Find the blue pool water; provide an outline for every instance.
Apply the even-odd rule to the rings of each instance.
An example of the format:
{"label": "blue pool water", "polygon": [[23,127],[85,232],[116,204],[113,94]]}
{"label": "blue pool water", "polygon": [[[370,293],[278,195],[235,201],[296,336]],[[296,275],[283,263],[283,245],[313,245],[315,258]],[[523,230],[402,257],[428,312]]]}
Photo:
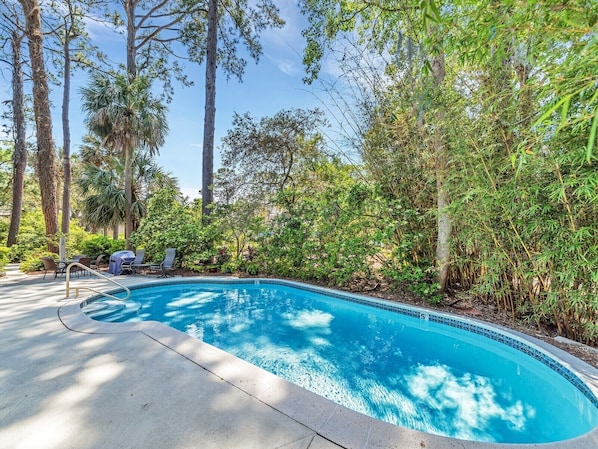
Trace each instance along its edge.
{"label": "blue pool water", "polygon": [[543,363],[509,346],[478,334],[434,322],[423,315],[423,319],[277,283],[204,283],[159,285],[132,290],[131,298],[125,302],[101,299],[86,304],[82,310],[94,319],[116,322],[151,320],[160,321],[342,405],[381,420],[425,432],[469,440],[514,443],[538,443],[564,440],[585,434],[598,425],[598,409],[580,389]]}

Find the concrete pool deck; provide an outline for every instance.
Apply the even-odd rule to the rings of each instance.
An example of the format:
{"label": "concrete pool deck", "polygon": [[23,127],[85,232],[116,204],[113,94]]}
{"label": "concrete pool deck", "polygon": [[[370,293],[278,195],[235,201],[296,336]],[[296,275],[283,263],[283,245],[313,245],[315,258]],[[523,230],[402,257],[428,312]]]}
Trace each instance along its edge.
{"label": "concrete pool deck", "polygon": [[[0,281],[0,447],[8,449],[123,448],[175,449],[192,448],[218,449],[239,448],[331,449],[340,448],[463,449],[518,448],[568,449],[598,447],[598,429],[577,439],[550,444],[532,445],[492,444],[457,440],[417,432],[372,419],[333,403],[223,352],[159,323],[112,324],[93,321],[81,313],[79,305],[82,299],[66,299],[64,278],[53,280],[52,276],[22,275],[12,266]],[[104,282],[84,277],[73,281],[73,286],[105,286]],[[598,391],[598,376],[590,369],[584,377],[594,392]],[[115,278],[126,285],[151,282],[144,278],[125,276]]]}

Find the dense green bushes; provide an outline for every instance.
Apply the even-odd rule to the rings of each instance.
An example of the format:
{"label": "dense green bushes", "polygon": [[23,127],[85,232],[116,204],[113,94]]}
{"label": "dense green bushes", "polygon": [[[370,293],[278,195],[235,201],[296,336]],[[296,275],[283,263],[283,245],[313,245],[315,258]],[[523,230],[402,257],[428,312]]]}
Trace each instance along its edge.
{"label": "dense green bushes", "polygon": [[216,239],[217,231],[216,225],[203,226],[201,219],[200,205],[190,205],[174,190],[165,189],[156,193],[150,201],[147,215],[136,232],[131,237],[131,241],[136,247],[146,249],[146,260],[161,261],[164,257],[166,248],[173,247],[177,250],[177,263],[185,268],[194,269],[200,261],[205,258],[208,253],[212,256],[216,254],[214,243]]}
{"label": "dense green bushes", "polygon": [[9,252],[9,248],[2,246],[0,246],[0,273],[2,272],[4,267],[9,263],[9,256],[8,258]]}
{"label": "dense green bushes", "polygon": [[123,239],[114,240],[102,235],[92,235],[80,243],[80,253],[95,259],[101,254],[103,254],[107,257],[103,260],[107,261],[110,255],[117,251],[125,250],[125,240]]}

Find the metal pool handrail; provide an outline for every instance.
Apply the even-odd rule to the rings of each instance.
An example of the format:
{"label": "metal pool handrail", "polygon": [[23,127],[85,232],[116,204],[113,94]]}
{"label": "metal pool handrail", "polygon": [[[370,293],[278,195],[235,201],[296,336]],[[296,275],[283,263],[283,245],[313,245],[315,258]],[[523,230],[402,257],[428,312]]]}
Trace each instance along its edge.
{"label": "metal pool handrail", "polygon": [[79,286],[75,287],[75,297],[78,297],[80,290],[89,290],[103,296],[121,301],[125,301],[129,298],[131,293],[130,289],[116,281],[107,277],[85,265],[78,262],[72,262],[67,266],[66,271],[66,298],[69,298],[70,292],[70,272],[72,267],[76,266],[85,270],[92,274],[93,274],[112,283],[125,290],[127,293],[125,298],[121,298],[117,297],[105,292],[99,291],[91,287],[87,286]]}

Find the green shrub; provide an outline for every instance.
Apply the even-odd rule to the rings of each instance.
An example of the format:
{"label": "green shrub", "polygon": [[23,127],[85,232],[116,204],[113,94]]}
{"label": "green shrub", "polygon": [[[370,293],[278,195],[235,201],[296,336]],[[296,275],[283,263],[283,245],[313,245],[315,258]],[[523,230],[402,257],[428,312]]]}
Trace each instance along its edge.
{"label": "green shrub", "polygon": [[81,243],[80,249],[81,253],[85,254],[93,259],[97,258],[100,254],[105,254],[107,260],[111,254],[117,251],[123,250],[125,247],[125,241],[121,239],[115,240],[102,235],[91,235]]}
{"label": "green shrub", "polygon": [[9,248],[2,246],[0,246],[0,271],[2,271],[4,267],[8,264],[9,260],[8,258],[9,254]]}
{"label": "green shrub", "polygon": [[66,240],[66,249],[67,255],[71,256],[75,254],[83,253],[84,254],[89,255],[82,250],[82,246],[85,241],[90,238],[90,234],[73,221],[71,221],[69,233]]}
{"label": "green shrub", "polygon": [[192,269],[200,262],[202,255],[214,249],[214,243],[218,232],[215,224],[203,226],[199,210],[188,204],[176,191],[168,190],[163,190],[156,193],[150,201],[147,215],[136,232],[131,236],[130,240],[136,247],[146,249],[146,260],[161,261],[165,254],[165,249],[171,247],[176,248],[176,257],[177,265]]}
{"label": "green shrub", "polygon": [[24,259],[20,264],[19,269],[23,272],[31,272],[40,271],[44,269],[43,261],[42,263],[41,258],[44,257],[53,257],[56,261],[59,257],[59,255],[54,253],[48,252],[38,252],[38,253],[27,255]]}
{"label": "green shrub", "polygon": [[230,261],[231,262],[226,262],[221,265],[221,271],[224,273],[228,274],[232,274],[236,272],[238,268],[238,267],[237,263]]}
{"label": "green shrub", "polygon": [[383,269],[384,275],[398,286],[400,285],[405,287],[410,291],[432,304],[439,304],[443,296],[439,293],[440,289],[439,283],[433,281],[432,270],[425,270],[418,266],[410,265],[406,265],[398,266],[389,262]]}

